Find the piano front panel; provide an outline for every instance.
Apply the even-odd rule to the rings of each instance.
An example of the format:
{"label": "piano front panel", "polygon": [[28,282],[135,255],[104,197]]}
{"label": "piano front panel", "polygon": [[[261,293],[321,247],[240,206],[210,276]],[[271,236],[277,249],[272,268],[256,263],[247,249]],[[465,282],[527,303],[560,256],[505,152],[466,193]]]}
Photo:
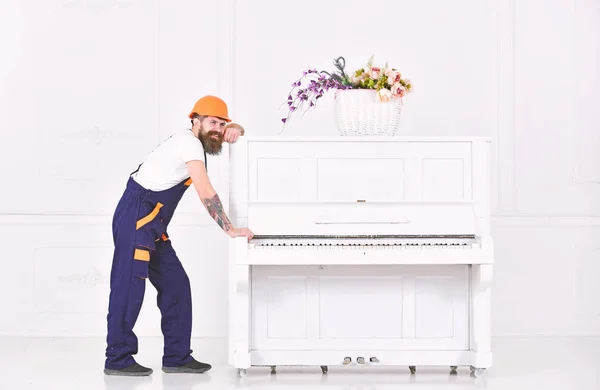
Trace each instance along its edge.
{"label": "piano front panel", "polygon": [[317,201],[349,201],[364,200],[375,201],[404,200],[405,162],[404,158],[361,158],[318,158],[317,163]]}
{"label": "piano front panel", "polygon": [[458,285],[455,277],[446,275],[427,275],[423,276],[417,276],[412,282],[414,283],[415,305],[415,338],[420,339],[449,339],[453,337],[455,329],[454,324],[456,317],[465,319],[469,317],[465,305],[455,305],[453,301],[456,296],[460,297],[468,294],[466,284]]}
{"label": "piano front panel", "polygon": [[357,266],[351,267],[329,266],[290,266],[286,267],[254,266],[252,274],[252,349],[257,351],[264,350],[389,350],[468,350],[468,266],[439,266],[433,269],[421,266]]}
{"label": "piano front panel", "polygon": [[257,176],[256,181],[256,198],[265,201],[296,201],[301,200],[302,194],[301,182],[297,178],[301,176],[302,162],[299,158],[259,158],[257,162],[256,172]]}
{"label": "piano front panel", "polygon": [[473,199],[471,142],[400,142],[386,139],[379,142],[284,142],[248,142],[248,198],[249,202],[264,201],[395,201],[469,201]]}
{"label": "piano front panel", "polygon": [[308,336],[308,328],[306,323],[307,313],[307,305],[306,305],[308,290],[306,284],[308,279],[304,276],[281,275],[277,276],[268,277],[268,295],[277,299],[269,299],[267,311],[268,319],[267,337],[274,340],[281,339],[306,339]]}
{"label": "piano front panel", "polygon": [[461,201],[471,197],[465,192],[469,190],[465,176],[469,174],[469,170],[464,167],[465,160],[461,158],[454,158],[450,159],[442,158],[424,158],[421,162],[421,179],[422,201]]}
{"label": "piano front panel", "polygon": [[[326,340],[341,339],[368,339],[375,338],[398,339],[402,337],[403,303],[403,276],[348,276],[332,275],[332,276],[318,276],[319,320],[318,338]],[[392,303],[383,310],[381,306],[373,302]]]}

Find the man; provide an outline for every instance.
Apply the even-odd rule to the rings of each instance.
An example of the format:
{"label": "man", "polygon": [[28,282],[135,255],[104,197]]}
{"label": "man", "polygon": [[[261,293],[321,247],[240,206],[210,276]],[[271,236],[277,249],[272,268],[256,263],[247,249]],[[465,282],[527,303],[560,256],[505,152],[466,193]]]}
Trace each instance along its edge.
{"label": "man", "polygon": [[235,228],[224,211],[219,197],[211,185],[206,168],[206,154],[219,155],[223,142],[234,143],[243,133],[241,126],[231,123],[225,102],[214,96],[205,96],[197,101],[190,115],[192,128],[175,133],[151,152],[144,163],[129,177],[126,188],[116,208],[112,225],[115,248],[111,273],[111,288],[107,320],[108,326],[106,357],[104,373],[108,375],[142,376],[152,374],[152,369],[139,365],[132,356],[138,352],[138,341],[133,329],[142,305],[147,278],[158,292],[157,301],[162,316],[161,327],[164,339],[163,371],[167,373],[203,373],[210,369],[211,365],[196,361],[191,355],[190,343],[192,320],[192,305],[189,279],[173,248],[166,230],[181,197],[192,184],[209,214],[230,237],[246,236],[250,241],[254,235],[248,228]]}

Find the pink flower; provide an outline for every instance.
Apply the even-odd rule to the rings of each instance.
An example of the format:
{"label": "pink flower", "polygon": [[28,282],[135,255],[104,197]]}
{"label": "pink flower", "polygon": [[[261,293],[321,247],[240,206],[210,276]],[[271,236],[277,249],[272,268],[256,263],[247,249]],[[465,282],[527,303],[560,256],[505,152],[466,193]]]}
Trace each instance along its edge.
{"label": "pink flower", "polygon": [[393,70],[388,73],[388,83],[391,85],[395,84],[400,82],[401,78],[401,73],[397,71]]}
{"label": "pink flower", "polygon": [[394,97],[404,97],[406,94],[406,90],[404,86],[399,83],[395,83],[391,88],[391,92]]}
{"label": "pink flower", "polygon": [[369,75],[371,78],[376,80],[380,77],[381,69],[380,67],[372,67],[370,70]]}
{"label": "pink flower", "polygon": [[384,87],[377,92],[378,97],[381,102],[386,102],[390,100],[392,96],[392,92]]}

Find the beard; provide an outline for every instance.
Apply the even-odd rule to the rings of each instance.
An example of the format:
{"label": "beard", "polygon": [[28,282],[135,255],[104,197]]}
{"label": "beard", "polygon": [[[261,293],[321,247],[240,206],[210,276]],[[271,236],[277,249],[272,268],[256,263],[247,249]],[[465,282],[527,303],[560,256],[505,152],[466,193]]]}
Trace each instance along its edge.
{"label": "beard", "polygon": [[214,155],[218,155],[222,152],[223,135],[218,132],[214,131],[209,131],[205,133],[202,127],[199,132],[198,138],[202,144],[204,149],[207,154]]}

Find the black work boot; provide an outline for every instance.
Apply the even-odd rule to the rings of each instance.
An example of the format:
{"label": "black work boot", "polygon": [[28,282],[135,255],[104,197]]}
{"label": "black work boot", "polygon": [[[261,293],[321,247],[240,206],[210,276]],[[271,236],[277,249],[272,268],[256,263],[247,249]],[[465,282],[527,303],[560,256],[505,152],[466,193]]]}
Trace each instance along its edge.
{"label": "black work boot", "polygon": [[120,370],[104,368],[104,372],[106,375],[125,376],[147,376],[153,373],[152,369],[144,367],[137,363],[133,363],[133,364]]}
{"label": "black work boot", "polygon": [[165,373],[203,373],[211,369],[212,367],[210,364],[199,362],[194,359],[190,362],[185,365],[176,367],[169,367],[163,366],[162,369]]}

